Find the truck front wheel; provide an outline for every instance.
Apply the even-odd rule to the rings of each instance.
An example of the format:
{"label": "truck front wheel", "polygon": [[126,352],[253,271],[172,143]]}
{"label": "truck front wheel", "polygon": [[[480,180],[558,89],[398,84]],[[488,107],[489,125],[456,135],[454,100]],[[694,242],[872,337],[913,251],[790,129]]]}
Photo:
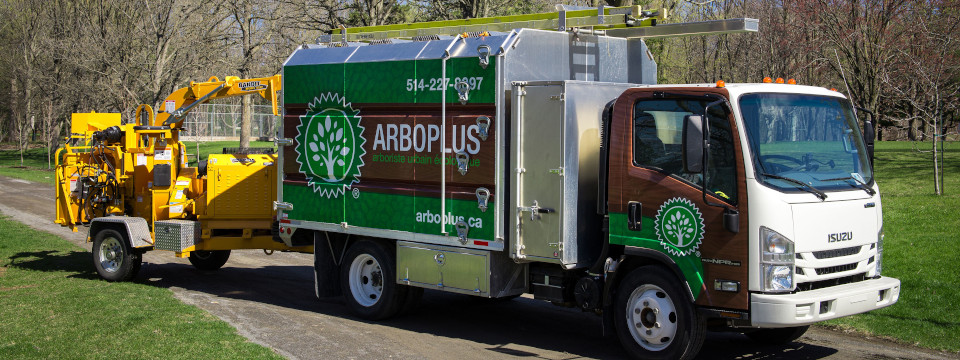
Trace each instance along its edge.
{"label": "truck front wheel", "polygon": [[633,270],[621,283],[616,294],[615,322],[616,330],[622,346],[635,358],[652,359],[690,359],[696,356],[704,340],[706,328],[705,321],[682,292],[679,280],[671,273],[659,267],[648,266]]}
{"label": "truck front wheel", "polygon": [[229,259],[231,252],[230,250],[213,250],[211,251],[199,250],[191,252],[188,259],[195,268],[208,271],[217,270],[223,266]]}
{"label": "truck front wheel", "polygon": [[94,264],[97,271],[101,278],[110,281],[127,281],[133,278],[138,272],[141,266],[141,254],[133,250],[129,245],[122,234],[113,229],[105,228],[96,233],[92,249]]}
{"label": "truck front wheel", "polygon": [[346,304],[359,317],[370,320],[378,320],[387,318],[397,314],[406,300],[408,288],[399,286],[396,282],[395,264],[392,251],[378,242],[364,240],[354,244],[348,250],[340,272],[341,278],[341,288]]}

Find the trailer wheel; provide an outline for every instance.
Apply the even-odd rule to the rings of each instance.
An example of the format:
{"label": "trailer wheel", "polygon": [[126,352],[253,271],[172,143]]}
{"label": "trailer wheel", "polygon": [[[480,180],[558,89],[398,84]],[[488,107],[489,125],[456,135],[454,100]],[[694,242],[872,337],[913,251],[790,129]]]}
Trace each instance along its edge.
{"label": "trailer wheel", "polygon": [[808,330],[809,326],[802,326],[798,327],[779,328],[769,329],[760,329],[744,333],[753,341],[766,344],[777,345],[781,345],[789,343],[799,338]]}
{"label": "trailer wheel", "polygon": [[690,359],[696,356],[704,340],[706,328],[705,319],[698,313],[682,291],[679,280],[671,273],[659,267],[649,266],[633,270],[620,284],[616,296],[615,321],[616,331],[623,347],[635,358],[652,359]]}
{"label": "trailer wheel", "polygon": [[215,250],[209,251],[200,250],[191,252],[188,259],[195,268],[208,271],[217,270],[223,266],[229,259],[231,251],[229,250]]}
{"label": "trailer wheel", "polygon": [[122,234],[114,229],[104,228],[96,233],[92,249],[94,265],[100,277],[108,281],[128,281],[134,277],[138,272],[141,266],[141,254],[133,250],[129,245]]}
{"label": "trailer wheel", "polygon": [[406,301],[408,288],[398,285],[395,280],[396,276],[393,253],[390,249],[377,242],[365,240],[356,243],[348,249],[340,272],[342,293],[349,308],[359,317],[370,320],[380,320],[396,315]]}

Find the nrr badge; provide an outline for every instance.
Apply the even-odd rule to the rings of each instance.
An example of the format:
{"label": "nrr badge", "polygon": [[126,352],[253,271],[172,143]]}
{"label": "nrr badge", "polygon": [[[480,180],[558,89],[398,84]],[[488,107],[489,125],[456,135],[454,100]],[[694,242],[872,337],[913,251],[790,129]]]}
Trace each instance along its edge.
{"label": "nrr badge", "polygon": [[685,256],[696,253],[699,257],[698,249],[704,236],[704,221],[701,213],[695,204],[684,198],[676,197],[666,201],[659,209],[655,221],[655,229],[661,244],[667,251],[676,256]]}

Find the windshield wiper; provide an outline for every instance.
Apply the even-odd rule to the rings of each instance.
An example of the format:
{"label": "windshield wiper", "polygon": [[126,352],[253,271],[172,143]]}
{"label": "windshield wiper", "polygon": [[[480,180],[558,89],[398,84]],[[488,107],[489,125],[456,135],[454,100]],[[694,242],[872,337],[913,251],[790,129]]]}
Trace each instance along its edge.
{"label": "windshield wiper", "polygon": [[766,173],[761,173],[762,176],[786,181],[795,184],[800,185],[800,189],[807,191],[814,194],[823,202],[827,197],[825,193],[809,184],[803,182],[799,180],[787,177]]}
{"label": "windshield wiper", "polygon": [[838,181],[853,180],[857,187],[865,191],[871,196],[875,195],[876,192],[871,188],[858,176],[849,176],[845,177],[842,177],[826,179],[818,179],[818,181]]}

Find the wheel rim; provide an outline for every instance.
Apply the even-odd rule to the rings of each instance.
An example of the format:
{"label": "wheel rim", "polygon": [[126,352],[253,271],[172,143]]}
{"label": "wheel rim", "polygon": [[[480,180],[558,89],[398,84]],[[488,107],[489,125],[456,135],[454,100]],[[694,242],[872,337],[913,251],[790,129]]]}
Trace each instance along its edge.
{"label": "wheel rim", "polygon": [[636,343],[648,351],[660,351],[669,346],[675,338],[678,328],[676,307],[674,303],[664,290],[657,286],[647,284],[639,287],[632,292],[627,303],[627,326]]}
{"label": "wheel rim", "polygon": [[113,237],[106,237],[101,243],[99,249],[99,262],[104,271],[112,273],[118,271],[123,263],[124,248],[119,240]]}
{"label": "wheel rim", "polygon": [[361,254],[354,259],[350,267],[349,276],[349,283],[352,295],[359,304],[366,307],[372,306],[378,302],[382,294],[383,288],[383,279],[381,266],[375,258],[368,254]]}

